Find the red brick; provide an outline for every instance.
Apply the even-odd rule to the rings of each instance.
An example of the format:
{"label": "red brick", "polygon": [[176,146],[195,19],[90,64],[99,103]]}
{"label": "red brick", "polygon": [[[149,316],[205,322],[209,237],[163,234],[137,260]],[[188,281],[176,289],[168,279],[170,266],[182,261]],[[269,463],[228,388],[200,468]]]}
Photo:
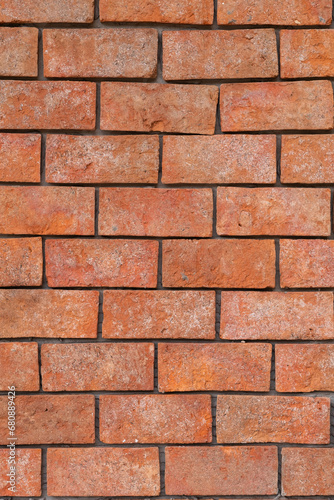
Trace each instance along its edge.
{"label": "red brick", "polygon": [[273,2],[270,0],[252,0],[245,2],[242,0],[218,0],[218,24],[247,25],[289,25],[293,26],[306,25],[330,25],[332,16],[332,4],[331,0],[280,0]]}
{"label": "red brick", "polygon": [[331,193],[329,189],[281,188],[250,188],[228,187],[218,187],[217,194],[217,234],[222,235],[250,236],[256,235],[311,236],[329,236],[331,231]]}
{"label": "red brick", "polygon": [[15,386],[17,391],[38,391],[40,386],[39,382],[38,343],[16,343],[0,343],[0,391],[8,391],[8,387]]}
{"label": "red brick", "polygon": [[91,23],[94,19],[94,0],[45,0],[42,2],[37,2],[34,0],[0,0],[0,22],[7,23]]}
{"label": "red brick", "polygon": [[163,287],[181,287],[190,288],[194,287],[217,288],[266,288],[275,286],[275,250],[274,241],[268,240],[242,240],[232,239],[222,240],[169,240],[163,242]]}
{"label": "red brick", "polygon": [[173,189],[139,188],[100,188],[99,209],[99,235],[122,236],[191,237],[207,237],[212,236],[213,210],[213,195],[211,189]]}
{"label": "red brick", "polygon": [[70,187],[30,186],[0,186],[0,204],[3,208],[0,214],[0,233],[5,234],[31,234],[54,235],[94,235],[95,192],[94,188]]}
{"label": "red brick", "polygon": [[276,390],[279,392],[293,392],[334,391],[334,373],[333,369],[334,361],[334,345],[320,344],[314,344],[292,345],[282,344],[284,345],[276,345],[276,353],[275,357],[276,369]]}
{"label": "red brick", "polygon": [[334,287],[334,241],[324,240],[280,240],[280,279],[282,288],[301,288]]}
{"label": "red brick", "polygon": [[[0,495],[7,497],[39,497],[42,495],[41,486],[42,453],[42,449],[15,449],[15,464],[8,463],[9,453],[9,448],[6,449],[0,449]],[[11,466],[15,468],[15,491],[7,489],[12,486],[8,483],[9,479],[8,475]]]}
{"label": "red brick", "polygon": [[56,77],[69,78],[76,77],[89,78],[93,77],[102,78],[155,78],[157,71],[158,37],[157,29],[120,29],[116,28],[110,29],[52,29],[43,31],[44,67],[44,76],[49,77]]}
{"label": "red brick", "polygon": [[276,137],[272,135],[216,135],[211,137],[193,136],[164,136],[163,141],[162,182],[166,184],[189,183],[203,184],[216,183],[245,183],[272,184],[276,182]]}
{"label": "red brick", "polygon": [[58,239],[46,241],[46,276],[50,287],[78,287],[82,286],[109,287],[125,287],[154,288],[157,283],[158,249],[159,243],[154,241],[91,239]]}
{"label": "red brick", "polygon": [[321,496],[334,494],[334,480],[333,476],[334,464],[334,449],[316,448],[283,448],[282,453],[282,486],[283,494],[289,496],[310,496],[317,495]]}
{"label": "red brick", "polygon": [[153,2],[150,0],[129,0],[125,3],[120,0],[100,0],[100,17],[102,22],[143,22],[164,23],[187,24],[202,24],[207,25],[213,23],[214,7],[212,0],[184,0],[181,2],[178,0],[158,0]]}
{"label": "red brick", "polygon": [[225,84],[221,86],[221,97],[220,104],[221,126],[223,131],[291,130],[295,129],[304,130],[333,129],[333,92],[331,82],[327,81],[299,81],[297,82],[262,82]]}
{"label": "red brick", "polygon": [[[271,358],[272,348],[270,344],[248,344],[238,343],[194,344],[160,344],[158,365],[159,371],[159,392],[206,391],[241,391],[262,392],[269,391],[270,383]],[[214,494],[207,491],[205,494]]]}
{"label": "red brick", "polygon": [[38,73],[38,28],[30,28],[22,27],[18,28],[0,27],[0,77],[7,77],[9,76],[20,77],[24,76],[29,77],[37,77]]}
{"label": "red brick", "polygon": [[97,334],[99,299],[99,291],[49,290],[16,290],[0,290],[0,338],[44,337],[49,338],[96,338]]}
{"label": "red brick", "polygon": [[[95,400],[94,395],[24,395],[16,396],[15,400],[16,422],[15,435],[17,438],[16,445],[34,444],[53,444],[57,443],[68,444],[73,444],[94,443],[95,439]],[[8,443],[7,413],[7,406],[8,400],[7,396],[0,396],[0,442],[3,446]]]}
{"label": "red brick", "polygon": [[93,344],[82,343],[80,344],[43,344],[42,349],[42,382],[44,391],[97,391],[108,390],[129,391],[153,390],[153,379],[154,345],[149,343],[131,344],[113,343]]}
{"label": "red brick", "polygon": [[93,130],[95,126],[95,108],[96,84],[91,82],[27,81],[0,81],[0,128],[5,129],[82,129]]}
{"label": "red brick", "polygon": [[330,444],[330,398],[295,397],[277,396],[225,396],[218,396],[217,405],[217,443],[263,443],[272,442],[279,443]]}
{"label": "red brick", "polygon": [[125,135],[115,136],[82,136],[60,135],[48,135],[46,145],[46,181],[50,183],[143,183],[153,184],[158,182],[159,156],[159,138],[155,136],[129,136]]}
{"label": "red brick", "polygon": [[281,183],[317,184],[328,183],[334,183],[334,172],[333,168],[334,160],[334,136],[325,134],[323,135],[282,135],[281,166]]}
{"label": "red brick", "polygon": [[153,394],[149,395],[108,395],[100,397],[100,438],[102,442],[114,444],[129,443],[204,443],[211,442],[212,437],[211,430],[212,425],[211,410],[211,397],[207,395],[166,395]]}
{"label": "red brick", "polygon": [[219,31],[163,31],[163,76],[165,80],[219,79],[266,78],[272,78],[278,76],[278,62],[275,31],[271,29],[263,30],[251,30]]}
{"label": "red brick", "polygon": [[9,286],[38,286],[42,285],[43,267],[42,242],[41,238],[9,238],[5,239],[0,239],[0,286],[4,287]]}
{"label": "red brick", "polygon": [[48,482],[47,493],[51,496],[143,496],[158,496],[160,491],[159,452],[158,448],[95,448],[49,449],[47,453],[47,476]]}
{"label": "red brick", "polygon": [[151,291],[121,290],[104,291],[103,311],[104,315],[103,324],[103,338],[125,338],[130,339],[134,338],[143,339],[151,338],[200,339],[215,339],[215,291],[177,291],[157,290]]}
{"label": "red brick", "polygon": [[27,182],[36,183],[40,182],[40,168],[41,146],[41,136],[36,134],[20,134],[0,133],[0,155],[1,159],[0,168],[0,182]]}
{"label": "red brick", "polygon": [[166,495],[173,495],[268,495],[277,493],[277,471],[278,463],[276,447],[224,447],[220,446],[210,447],[193,447],[166,447]]}
{"label": "red brick", "polygon": [[221,338],[233,340],[325,340],[334,338],[333,305],[333,294],[329,292],[293,292],[289,293],[275,292],[230,292],[221,293]]}
{"label": "red brick", "polygon": [[213,134],[215,129],[216,113],[218,98],[218,90],[217,86],[201,85],[183,85],[147,83],[101,82],[101,130],[145,132],[158,131],[163,132],[205,134]]}

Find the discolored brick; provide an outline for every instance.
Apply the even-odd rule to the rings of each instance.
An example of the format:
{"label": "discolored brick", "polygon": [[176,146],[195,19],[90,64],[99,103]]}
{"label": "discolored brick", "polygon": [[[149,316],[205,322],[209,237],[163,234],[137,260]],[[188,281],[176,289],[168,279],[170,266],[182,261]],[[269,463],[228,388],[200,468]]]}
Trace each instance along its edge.
{"label": "discolored brick", "polygon": [[[9,453],[9,448],[0,449],[0,495],[7,497],[40,497],[42,493],[41,487],[42,451],[41,449],[31,449],[27,448],[23,449],[15,449],[15,464],[8,463]],[[15,468],[15,480],[12,482],[15,483],[15,491],[9,489],[12,485],[8,482],[9,478],[8,475],[11,466]]]}
{"label": "discolored brick", "polygon": [[94,0],[43,0],[43,2],[37,2],[34,0],[0,0],[0,22],[7,23],[85,23],[93,22],[94,18]]}
{"label": "discolored brick", "polygon": [[0,182],[27,182],[36,183],[40,182],[40,168],[41,146],[41,136],[37,134],[22,134],[0,133],[0,155],[1,159],[0,166]]}
{"label": "discolored brick", "polygon": [[38,286],[42,285],[43,267],[42,242],[41,238],[8,238],[4,239],[0,239],[0,286],[4,287],[9,286]]}
{"label": "discolored brick", "polygon": [[11,76],[15,77],[37,77],[38,73],[38,29],[23,27],[18,28],[0,27],[0,77],[7,77]]}
{"label": "discolored brick", "polygon": [[38,391],[40,387],[39,380],[38,346],[36,342],[30,343],[17,343],[12,342],[10,343],[0,343],[0,391],[8,391],[8,388],[14,386],[17,391]]}

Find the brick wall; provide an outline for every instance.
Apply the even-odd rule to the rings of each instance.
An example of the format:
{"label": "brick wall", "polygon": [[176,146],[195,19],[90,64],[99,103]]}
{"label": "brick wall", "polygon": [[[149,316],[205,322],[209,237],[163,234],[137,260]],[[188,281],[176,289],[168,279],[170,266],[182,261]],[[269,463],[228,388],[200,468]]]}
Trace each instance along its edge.
{"label": "brick wall", "polygon": [[[0,497],[60,498],[143,497],[179,498],[242,497],[334,497],[334,439],[330,424],[334,377],[334,325],[333,316],[334,260],[333,216],[334,156],[333,114],[334,38],[331,0],[94,0],[20,0],[0,0],[0,465]],[[16,386],[16,493],[8,491],[7,389]]]}

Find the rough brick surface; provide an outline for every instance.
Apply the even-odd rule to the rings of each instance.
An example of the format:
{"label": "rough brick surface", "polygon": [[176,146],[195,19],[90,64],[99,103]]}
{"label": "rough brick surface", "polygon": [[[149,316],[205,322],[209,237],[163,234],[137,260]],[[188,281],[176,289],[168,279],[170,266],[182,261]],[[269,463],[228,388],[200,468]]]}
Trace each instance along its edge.
{"label": "rough brick surface", "polygon": [[0,133],[0,155],[1,159],[0,166],[0,182],[27,182],[38,183],[40,180],[40,167],[41,145],[41,136],[37,134],[14,134]]}
{"label": "rough brick surface", "polygon": [[0,450],[0,495],[7,497],[41,497],[41,487],[42,449],[16,449],[15,478],[15,493],[7,488],[11,486],[8,482],[9,479],[7,475],[10,471],[10,467],[15,465],[8,462],[9,453],[7,448]]}
{"label": "rough brick surface", "polygon": [[0,27],[0,77],[37,77],[38,71],[38,30],[35,28],[16,28]]}
{"label": "rough brick surface", "polygon": [[43,0],[43,2],[37,2],[34,0],[0,0],[0,22],[9,23],[91,23],[94,19],[94,0]]}
{"label": "rough brick surface", "polygon": [[40,286],[42,283],[43,267],[42,244],[41,238],[8,238],[4,239],[0,239],[0,286],[4,287],[13,286]]}
{"label": "rough brick surface", "polygon": [[16,386],[15,387],[17,391],[38,391],[40,387],[39,378],[38,345],[37,343],[13,343],[0,343],[0,391],[8,391],[8,387]]}

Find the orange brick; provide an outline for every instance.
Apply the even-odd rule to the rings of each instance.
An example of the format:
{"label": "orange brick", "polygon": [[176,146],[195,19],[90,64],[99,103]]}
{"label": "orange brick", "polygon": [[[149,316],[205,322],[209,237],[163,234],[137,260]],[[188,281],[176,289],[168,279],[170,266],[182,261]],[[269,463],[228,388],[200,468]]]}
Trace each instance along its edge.
{"label": "orange brick", "polygon": [[48,135],[46,145],[46,181],[50,183],[144,183],[154,184],[158,182],[159,156],[159,138],[155,136],[129,136],[125,135],[115,136],[82,136],[60,135]]}
{"label": "orange brick", "polygon": [[266,78],[272,78],[278,76],[278,63],[275,31],[271,29],[262,30],[211,31],[188,30],[184,31],[163,31],[163,76],[165,80],[219,79]]}
{"label": "orange brick", "polygon": [[[11,498],[12,497],[38,497],[42,496],[41,485],[42,453],[42,449],[15,449],[15,464],[8,463],[9,453],[9,448],[4,449],[0,449],[0,495]],[[15,467],[15,480],[12,482],[15,483],[15,490],[9,488],[14,488],[8,482],[10,479],[8,475],[10,471],[10,467]]]}
{"label": "orange brick", "polygon": [[222,292],[221,299],[221,338],[233,340],[325,340],[334,338],[333,307],[333,294],[329,292],[293,292],[289,293],[275,292],[233,292]]}
{"label": "orange brick", "polygon": [[96,84],[91,82],[27,81],[7,81],[0,81],[0,128],[5,129],[82,129],[93,130],[95,126],[95,110]]}
{"label": "orange brick", "polygon": [[37,77],[38,73],[38,28],[28,28],[24,27],[16,28],[0,27],[0,77],[6,77],[10,76],[19,77],[25,76],[28,77]]}
{"label": "orange brick", "polygon": [[49,338],[96,338],[97,334],[99,298],[99,291],[57,290],[13,290],[0,290],[0,338],[44,337]]}
{"label": "orange brick", "polygon": [[0,214],[0,233],[5,234],[31,234],[54,235],[94,235],[95,192],[94,188],[70,187],[30,186],[0,186],[0,204],[3,208]]}
{"label": "orange brick", "polygon": [[127,0],[126,4],[120,0],[100,0],[100,17],[102,22],[143,22],[164,23],[187,24],[202,24],[207,25],[213,23],[214,7],[212,0],[184,0],[180,3],[179,0],[158,0],[153,2],[150,0]]}
{"label": "orange brick", "polygon": [[[34,444],[49,444],[62,443],[73,444],[94,443],[95,439],[95,399],[93,395],[24,395],[16,396],[15,400],[16,422],[15,435],[17,438],[16,445]],[[7,413],[7,406],[8,400],[7,396],[0,396],[0,443],[5,446],[8,442]]]}
{"label": "orange brick", "polygon": [[164,132],[201,134],[213,134],[215,129],[216,113],[218,98],[218,90],[216,86],[202,85],[183,85],[147,83],[101,82],[101,130],[145,132],[157,131]]}
{"label": "orange brick", "polygon": [[94,0],[45,0],[42,2],[37,2],[34,0],[0,0],[0,22],[5,23],[91,23],[94,19]]}
{"label": "orange brick", "polygon": [[245,25],[289,25],[293,26],[308,25],[330,25],[332,17],[332,4],[331,0],[280,0],[273,2],[270,0],[250,0],[246,2],[243,0],[218,0],[218,24]]}
{"label": "orange brick", "polygon": [[321,496],[334,494],[334,480],[333,476],[334,464],[334,449],[314,448],[283,448],[282,453],[282,494],[289,496],[312,496],[317,495]]}
{"label": "orange brick", "polygon": [[114,444],[131,443],[204,443],[211,442],[212,437],[211,432],[212,421],[211,414],[211,397],[207,395],[155,395],[108,395],[100,397],[100,438],[102,442]]}
{"label": "orange brick", "polygon": [[226,240],[168,240],[163,242],[163,287],[181,287],[190,288],[194,287],[217,288],[266,288],[275,286],[275,250],[274,241],[268,240],[245,240],[230,239]]}
{"label": "orange brick", "polygon": [[333,128],[333,92],[331,82],[327,81],[300,81],[296,82],[262,82],[225,84],[221,86],[220,114],[221,118],[221,127],[223,131],[294,130],[292,129],[306,130],[329,129]]}
{"label": "orange brick", "polygon": [[263,443],[272,442],[279,443],[330,444],[330,398],[295,397],[277,396],[225,396],[218,396],[217,405],[217,443]]}
{"label": "orange brick", "polygon": [[42,242],[41,238],[9,238],[5,239],[0,239],[0,286],[4,287],[9,286],[38,286],[42,285],[43,267]]}
{"label": "orange brick", "polygon": [[149,343],[131,344],[113,343],[93,344],[82,343],[80,344],[43,344],[42,349],[42,382],[44,391],[80,391],[105,390],[130,391],[153,390],[153,379],[154,345]]}
{"label": "orange brick", "polygon": [[50,496],[143,496],[156,496],[160,494],[159,452],[158,448],[126,448],[57,448],[49,449],[47,453],[47,474],[48,484],[47,491]]}
{"label": "orange brick", "polygon": [[217,191],[217,234],[222,235],[248,236],[255,235],[306,236],[329,236],[331,231],[331,193],[329,189],[281,188],[253,188],[219,187]]}
{"label": "orange brick", "polygon": [[159,243],[157,241],[82,239],[58,239],[46,241],[46,276],[50,287],[74,287],[78,286],[155,288],[157,282],[158,250]]}
{"label": "orange brick", "polygon": [[89,78],[93,77],[102,78],[155,78],[157,71],[158,39],[158,31],[153,29],[104,29],[99,28],[95,29],[52,29],[43,31],[44,67],[44,73],[46,77],[59,77],[66,78],[78,77]]}
{"label": "orange brick", "polygon": [[122,290],[111,290],[104,292],[103,310],[104,314],[103,325],[103,338],[125,338],[130,339],[134,338],[143,339],[151,338],[200,339],[215,339],[215,291],[178,291],[156,290],[152,291]]}
{"label": "orange brick", "polygon": [[282,288],[316,288],[321,287],[325,288],[334,286],[334,241],[324,240],[280,240],[280,279]]}
{"label": "orange brick", "polygon": [[334,372],[332,368],[334,363],[334,345],[320,344],[314,344],[292,345],[284,344],[282,345],[276,345],[276,353],[275,357],[276,369],[276,390],[279,392],[308,392],[319,391],[334,392]]}
{"label": "orange brick", "polygon": [[213,212],[213,195],[211,189],[172,189],[138,188],[100,188],[99,209],[99,235],[122,236],[191,237],[208,237],[212,235]]}
{"label": "orange brick", "polygon": [[0,343],[0,391],[8,391],[8,387],[15,386],[17,391],[38,391],[40,386],[39,382],[38,343],[16,343]]}
{"label": "orange brick", "polygon": [[1,159],[0,166],[0,182],[27,182],[36,183],[40,182],[40,168],[41,146],[41,136],[36,134],[20,134],[0,133],[0,155]]}
{"label": "orange brick", "polygon": [[277,474],[278,460],[276,447],[224,447],[220,446],[210,447],[203,446],[199,447],[166,447],[166,495],[173,495],[251,495],[268,495],[277,493]]}
{"label": "orange brick", "polygon": [[276,137],[272,135],[216,135],[211,137],[193,136],[164,136],[163,141],[162,182],[166,184],[191,183],[201,184],[222,183],[232,183],[241,184],[245,183],[272,184],[276,182]]}
{"label": "orange brick", "polygon": [[[248,344],[238,343],[194,344],[160,344],[158,365],[159,371],[159,392],[206,391],[241,391],[262,392],[269,391],[272,348],[270,344]],[[205,494],[214,494],[209,492]]]}

